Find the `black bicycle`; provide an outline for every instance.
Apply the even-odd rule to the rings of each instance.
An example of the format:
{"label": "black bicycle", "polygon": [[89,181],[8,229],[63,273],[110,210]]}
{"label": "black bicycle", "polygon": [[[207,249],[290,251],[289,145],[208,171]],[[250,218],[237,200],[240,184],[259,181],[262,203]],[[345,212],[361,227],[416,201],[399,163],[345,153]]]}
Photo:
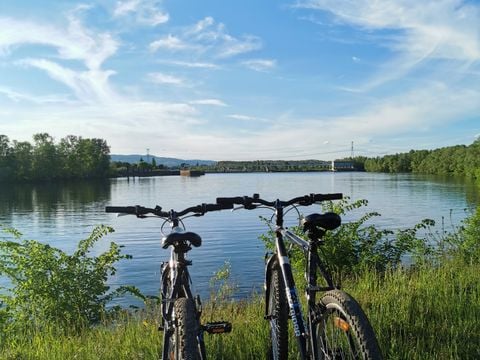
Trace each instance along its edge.
{"label": "black bicycle", "polygon": [[[257,193],[251,197],[217,198],[217,203],[223,206],[240,205],[246,209],[251,210],[260,207],[266,207],[274,210],[275,224],[275,251],[266,263],[266,273],[265,284],[266,296],[265,317],[270,323],[271,345],[269,352],[269,359],[288,359],[288,320],[291,319],[301,359],[383,359],[375,334],[366,316],[360,306],[352,297],[335,285],[324,259],[319,255],[326,231],[335,229],[341,225],[341,217],[333,212],[322,214],[315,213],[302,218],[301,223],[302,229],[308,240],[301,238],[284,226],[284,215],[289,211],[288,207],[295,209],[300,217],[297,206],[306,206],[324,201],[342,199],[342,194],[312,194],[294,198],[287,201],[267,201],[260,198]],[[286,246],[285,239],[302,249],[306,256],[305,276],[307,280],[307,286],[305,292],[307,304],[307,312],[305,321],[299,301]],[[317,281],[318,271],[325,280],[324,286],[318,286]],[[323,293],[317,303],[316,296],[319,291]]]}
{"label": "black bicycle", "polygon": [[[171,248],[170,260],[161,265],[161,305],[162,323],[158,330],[164,331],[162,358],[166,360],[206,360],[206,354],[203,334],[206,332],[212,334],[231,332],[231,324],[223,321],[207,323],[202,325],[200,320],[202,309],[199,295],[193,296],[190,286],[191,280],[188,270],[188,266],[192,265],[192,261],[186,259],[186,253],[194,247],[200,247],[203,241],[198,234],[186,231],[182,219],[193,216],[202,216],[208,212],[231,209],[234,205],[224,204],[204,204],[187,208],[179,212],[172,210],[166,212],[159,206],[152,208],[148,208],[140,206],[128,206],[124,207],[110,206],[106,207],[106,212],[135,215],[139,218],[156,217],[165,220],[160,229],[163,235],[162,244],[163,249]],[[165,234],[163,230],[168,222],[171,226],[171,232]]]}

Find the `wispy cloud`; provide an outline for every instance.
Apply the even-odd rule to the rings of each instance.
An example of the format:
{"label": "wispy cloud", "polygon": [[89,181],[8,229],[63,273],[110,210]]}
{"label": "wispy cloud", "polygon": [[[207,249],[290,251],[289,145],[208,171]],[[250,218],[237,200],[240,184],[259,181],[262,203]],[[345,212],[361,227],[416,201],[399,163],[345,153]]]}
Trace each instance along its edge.
{"label": "wispy cloud", "polygon": [[[0,56],[8,57],[12,50],[18,46],[36,44],[45,46],[53,50],[48,59],[40,58],[29,58],[15,61],[17,65],[32,67],[45,71],[51,78],[69,87],[80,101],[105,101],[114,95],[108,84],[108,79],[115,71],[102,69],[103,62],[117,52],[118,42],[108,33],[91,31],[85,28],[79,18],[80,13],[89,9],[88,7],[78,7],[67,13],[68,24],[66,28],[57,27],[47,24],[9,18],[0,18],[0,28],[4,29],[0,38]],[[83,64],[84,68],[79,70],[77,65],[69,67],[51,59],[56,58],[60,60],[75,60]]]}
{"label": "wispy cloud", "polygon": [[109,101],[114,97],[114,93],[110,88],[108,81],[109,76],[115,73],[112,71],[102,71],[98,70],[80,71],[75,71],[48,60],[42,59],[25,59],[17,63],[37,68],[44,71],[53,79],[64,84],[72,90],[77,98],[78,99],[85,102],[98,101]]}
{"label": "wispy cloud", "polygon": [[480,7],[476,4],[454,0],[437,1],[433,0],[420,1],[408,0],[394,0],[386,2],[380,2],[373,0],[360,0],[356,1],[340,0],[306,0],[300,2],[295,6],[329,12],[341,23],[355,26],[362,30],[377,31],[389,30],[397,33],[393,36],[383,37],[383,45],[395,52],[395,58],[365,87],[368,89],[399,78],[431,60],[450,61],[456,61],[463,64],[466,69],[480,60],[480,34],[478,30],[478,20],[480,16]]}
{"label": "wispy cloud", "polygon": [[178,61],[173,60],[169,61],[162,61],[162,63],[179,66],[189,68],[194,68],[213,69],[218,69],[221,67],[218,65],[213,63],[203,62],[198,62]]}
{"label": "wispy cloud", "polygon": [[154,52],[163,49],[173,51],[189,49],[194,47],[178,37],[168,34],[168,35],[153,42],[149,46],[150,50]]}
{"label": "wispy cloud", "polygon": [[104,61],[115,53],[118,48],[118,44],[109,33],[97,33],[91,32],[84,28],[80,21],[75,15],[75,12],[68,15],[69,24],[67,28],[59,28],[44,24],[40,24],[29,21],[19,20],[8,18],[0,18],[0,28],[2,28],[2,33],[0,37],[0,55],[7,56],[13,46],[24,44],[38,44],[53,47],[57,52],[57,56],[62,59],[77,60],[84,62],[85,66],[92,70],[98,70]]}
{"label": "wispy cloud", "polygon": [[243,61],[242,64],[248,68],[249,68],[256,71],[263,72],[267,72],[273,69],[277,66],[277,61],[273,59],[250,59],[252,60]]}
{"label": "wispy cloud", "polygon": [[271,122],[267,119],[254,116],[247,115],[241,114],[231,114],[227,116],[229,117],[229,118],[242,121],[253,122]]}
{"label": "wispy cloud", "polygon": [[185,80],[181,78],[171,75],[157,72],[155,73],[149,73],[147,77],[149,81],[158,84],[167,84],[172,85],[181,86],[185,85]]}
{"label": "wispy cloud", "polygon": [[218,99],[201,99],[199,100],[194,100],[189,102],[190,104],[195,105],[205,105],[216,106],[225,107],[228,105],[222,101]]}
{"label": "wispy cloud", "polygon": [[154,26],[168,22],[169,18],[169,14],[165,12],[158,8],[156,1],[148,0],[125,0],[123,1],[117,1],[116,5],[113,11],[114,17],[132,17],[139,23]]}
{"label": "wispy cloud", "polygon": [[223,23],[218,23],[211,17],[207,17],[192,25],[184,28],[176,34],[169,34],[154,41],[150,45],[150,49],[153,51],[167,50],[165,51],[193,51],[200,55],[208,55],[215,58],[229,58],[241,54],[257,50],[262,47],[262,42],[260,38],[249,34],[236,37],[227,32],[226,27]]}
{"label": "wispy cloud", "polygon": [[9,88],[0,86],[0,94],[15,102],[25,101],[37,104],[60,103],[64,103],[68,102],[68,98],[64,95],[58,95],[36,96],[31,94],[23,93],[14,90]]}

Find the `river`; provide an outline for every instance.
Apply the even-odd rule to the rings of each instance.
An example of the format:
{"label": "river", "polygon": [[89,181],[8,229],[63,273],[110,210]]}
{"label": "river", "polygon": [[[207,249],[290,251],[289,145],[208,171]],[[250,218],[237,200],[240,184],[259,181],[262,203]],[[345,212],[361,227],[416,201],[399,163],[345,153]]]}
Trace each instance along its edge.
{"label": "river", "polygon": [[[459,224],[480,201],[480,193],[474,184],[458,179],[407,174],[389,174],[349,172],[324,173],[278,173],[210,174],[198,177],[153,177],[132,179],[120,178],[98,183],[90,183],[27,185],[1,185],[0,190],[0,224],[14,227],[23,233],[25,238],[45,242],[71,253],[79,240],[85,238],[97,224],[111,225],[116,230],[95,246],[94,252],[98,253],[106,249],[112,240],[124,246],[123,252],[133,255],[133,259],[120,261],[115,276],[108,281],[112,285],[135,285],[148,295],[158,295],[160,263],[168,258],[168,251],[161,249],[159,228],[162,222],[156,219],[140,219],[130,216],[119,217],[103,212],[106,205],[143,205],[149,207],[160,205],[165,209],[180,209],[202,203],[214,202],[216,197],[259,194],[266,199],[287,199],[304,194],[341,192],[355,200],[368,198],[369,204],[365,210],[351,214],[344,220],[348,221],[368,211],[376,211],[383,215],[374,220],[376,225],[386,228],[402,228],[412,226],[425,218],[435,219],[438,231]],[[215,271],[228,261],[232,268],[232,278],[238,285],[237,297],[244,297],[263,286],[264,245],[258,238],[266,229],[258,215],[269,216],[267,210],[245,211],[208,213],[203,217],[185,219],[187,229],[200,233],[203,239],[202,247],[193,249],[188,255],[193,262],[191,271],[196,290],[204,297],[208,295],[209,281]],[[286,221],[292,224],[296,221],[292,212]],[[120,299],[119,303],[126,304],[132,299]]]}

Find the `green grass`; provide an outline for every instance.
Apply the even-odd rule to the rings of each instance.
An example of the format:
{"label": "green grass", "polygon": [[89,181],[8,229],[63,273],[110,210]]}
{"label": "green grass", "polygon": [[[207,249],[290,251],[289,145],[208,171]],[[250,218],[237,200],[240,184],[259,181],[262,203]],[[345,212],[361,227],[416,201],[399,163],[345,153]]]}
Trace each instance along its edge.
{"label": "green grass", "polygon": [[[384,356],[389,359],[480,359],[480,264],[445,259],[441,265],[431,265],[409,269],[392,270],[382,274],[367,270],[355,278],[344,282],[343,288],[358,300],[369,317],[378,337]],[[147,311],[129,315],[124,315],[111,322],[92,328],[88,328],[75,335],[57,335],[49,325],[40,332],[20,334],[1,339],[0,359],[156,359],[161,349],[162,334],[157,331],[158,319],[153,315],[156,311]],[[210,304],[205,304],[203,320],[225,320],[233,322],[233,333],[221,335],[205,335],[208,355],[212,359],[263,359],[268,345],[268,323],[263,318],[264,304],[260,298],[253,298],[247,301],[218,305],[213,315]],[[295,359],[296,347],[292,342],[290,353]]]}

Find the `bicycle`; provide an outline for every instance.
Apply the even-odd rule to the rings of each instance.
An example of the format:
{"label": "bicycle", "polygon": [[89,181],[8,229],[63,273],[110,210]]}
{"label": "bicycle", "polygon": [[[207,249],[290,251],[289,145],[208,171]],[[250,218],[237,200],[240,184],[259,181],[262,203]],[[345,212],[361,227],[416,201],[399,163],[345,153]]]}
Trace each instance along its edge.
{"label": "bicycle", "polygon": [[[288,320],[291,319],[301,359],[383,359],[375,334],[365,314],[356,300],[334,284],[332,276],[319,255],[326,231],[335,229],[341,225],[341,217],[333,212],[322,214],[310,214],[301,220],[302,229],[309,240],[301,238],[284,226],[284,214],[295,208],[300,218],[297,206],[307,206],[324,201],[342,199],[342,194],[312,194],[294,198],[287,201],[266,201],[256,194],[250,197],[217,198],[217,204],[228,206],[240,205],[246,209],[251,210],[261,207],[273,209],[275,219],[275,251],[266,262],[265,291],[266,291],[265,318],[270,324],[271,345],[267,357],[277,360],[288,359]],[[306,321],[304,320],[284,239],[301,248],[307,257],[305,273],[307,284],[305,292],[307,304]],[[317,286],[318,271],[324,279],[327,286]],[[316,295],[320,292],[324,293],[316,303]],[[291,206],[290,210],[284,210]]]}
{"label": "bicycle", "polygon": [[[167,360],[187,360],[195,359],[202,360],[206,359],[206,353],[203,333],[217,334],[230,332],[232,328],[231,324],[225,321],[211,322],[202,325],[200,320],[202,311],[201,301],[199,295],[193,296],[190,286],[191,280],[188,270],[188,266],[192,265],[192,261],[186,259],[186,253],[194,247],[200,247],[203,241],[198,234],[186,231],[183,221],[186,217],[201,216],[208,212],[231,209],[232,205],[203,204],[196,206],[190,207],[180,211],[171,210],[165,213],[160,206],[149,208],[138,206],[107,206],[105,212],[134,215],[139,218],[156,217],[165,220],[160,229],[163,236],[161,245],[164,250],[171,246],[170,260],[161,264],[161,323],[159,330],[164,332],[163,342],[162,359]],[[164,225],[169,222],[171,226],[171,232],[164,234]]]}

